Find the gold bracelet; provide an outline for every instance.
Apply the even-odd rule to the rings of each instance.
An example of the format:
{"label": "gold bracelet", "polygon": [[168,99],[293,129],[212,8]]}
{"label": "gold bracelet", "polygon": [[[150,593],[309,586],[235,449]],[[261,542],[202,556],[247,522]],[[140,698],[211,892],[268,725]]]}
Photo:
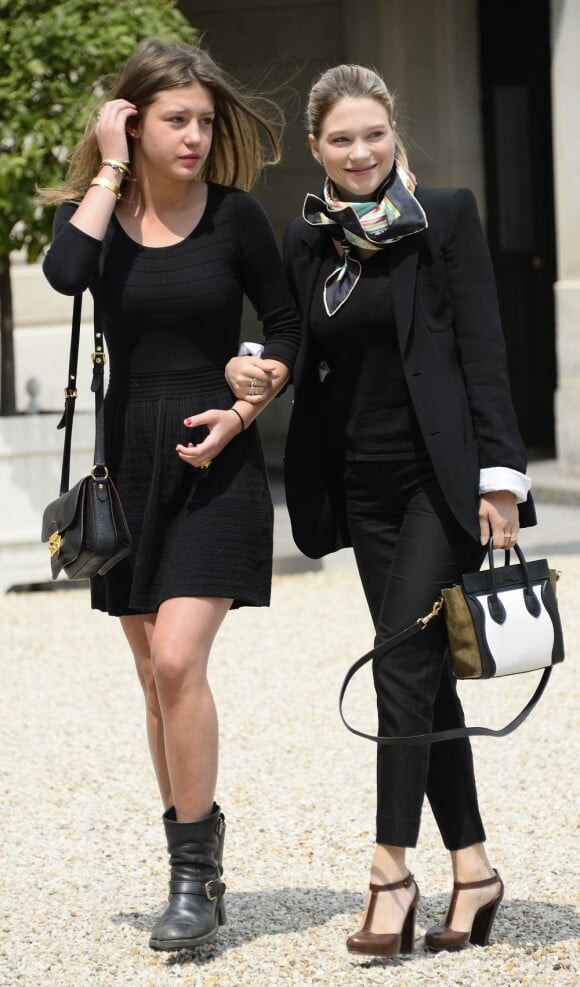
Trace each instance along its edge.
{"label": "gold bracelet", "polygon": [[103,177],[96,177],[90,182],[90,186],[101,186],[108,189],[115,194],[115,198],[119,199],[123,196],[119,186],[114,183]]}
{"label": "gold bracelet", "polygon": [[109,166],[114,170],[121,173],[128,178],[132,177],[131,176],[131,170],[127,163],[122,162],[115,159],[104,159],[101,163],[101,167],[105,166]]}

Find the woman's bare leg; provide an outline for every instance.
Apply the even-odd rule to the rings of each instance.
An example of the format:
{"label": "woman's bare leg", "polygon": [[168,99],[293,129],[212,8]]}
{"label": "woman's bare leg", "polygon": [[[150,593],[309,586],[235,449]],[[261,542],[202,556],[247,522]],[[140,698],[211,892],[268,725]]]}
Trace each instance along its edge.
{"label": "woman's bare leg", "polygon": [[124,616],[120,618],[121,625],[134,657],[138,677],[144,693],[146,713],[146,727],[149,747],[164,809],[168,809],[174,804],[166,759],[163,726],[156,685],[153,674],[151,659],[151,642],[157,614]]}
{"label": "woman's bare leg", "polygon": [[207,677],[207,665],[214,638],[231,605],[231,599],[193,597],[168,599],[161,604],[155,620],[151,642],[151,665],[162,718],[165,757],[170,787],[178,821],[190,821],[203,818],[211,813],[215,792],[218,764],[218,721],[213,697]]}

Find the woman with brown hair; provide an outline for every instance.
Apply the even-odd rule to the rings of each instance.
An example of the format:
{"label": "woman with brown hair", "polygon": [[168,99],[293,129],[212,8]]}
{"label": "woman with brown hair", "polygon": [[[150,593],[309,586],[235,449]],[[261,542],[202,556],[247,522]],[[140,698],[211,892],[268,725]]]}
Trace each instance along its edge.
{"label": "woman with brown hair", "polygon": [[263,325],[266,361],[260,376],[269,381],[268,400],[286,383],[298,348],[300,330],[272,229],[259,204],[247,193],[266,162],[279,160],[278,126],[271,103],[244,95],[202,48],[147,39],[133,51],[117,83],[73,153],[64,187],[43,192],[43,201],[58,203],[53,241],[44,261],[44,271],[53,288],[71,296],[90,288],[104,333],[111,366],[105,405],[106,461],[124,507],[133,541],[131,556],[91,582],[92,607],[120,617],[144,693],[149,746],[161,795],[171,867],[169,906],[152,931],[150,946],[164,950],[192,948],[213,938],[225,918],[222,857],[225,821],[214,799],[218,765],[218,722],[207,673],[211,644],[228,611],[233,607],[268,605],[270,598],[273,510],[255,418],[259,410],[244,399],[234,400],[224,380],[224,366],[238,347],[243,296],[248,295]]}

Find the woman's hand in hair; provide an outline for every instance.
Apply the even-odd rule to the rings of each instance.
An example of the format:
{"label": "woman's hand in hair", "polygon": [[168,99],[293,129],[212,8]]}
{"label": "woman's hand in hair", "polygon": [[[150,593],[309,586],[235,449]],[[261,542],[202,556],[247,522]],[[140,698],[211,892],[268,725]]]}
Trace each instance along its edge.
{"label": "woman's hand in hair", "polygon": [[129,154],[127,132],[127,126],[130,120],[138,114],[138,109],[135,105],[124,99],[115,99],[104,103],[98,115],[95,130],[95,134],[101,154],[104,159],[110,159],[125,162],[129,160]]}

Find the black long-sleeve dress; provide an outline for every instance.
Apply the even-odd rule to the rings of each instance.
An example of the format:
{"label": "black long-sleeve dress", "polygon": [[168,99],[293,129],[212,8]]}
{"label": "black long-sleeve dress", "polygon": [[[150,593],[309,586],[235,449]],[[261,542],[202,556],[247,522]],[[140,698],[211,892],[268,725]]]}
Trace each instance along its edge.
{"label": "black long-sleeve dress", "polygon": [[205,472],[180,461],[175,450],[176,444],[200,441],[207,430],[186,428],[184,419],[212,408],[228,409],[234,400],[224,378],[225,363],[238,351],[244,293],[249,297],[263,325],[265,341],[264,357],[278,359],[292,369],[299,344],[300,329],[272,230],[260,205],[249,194],[209,182],[207,206],[196,228],[178,244],[157,248],[145,247],[130,239],[114,216],[102,243],[69,223],[77,204],[65,203],[56,212],[53,242],[44,260],[44,273],[55,290],[72,295],[89,288],[96,300],[109,355],[110,373],[105,403],[106,460],[119,491],[133,539],[133,553],[105,576],[91,580],[92,607],[116,615],[155,612],[163,600],[179,596],[233,597],[233,606],[269,604],[271,576],[273,509],[256,424],[234,438]]}

